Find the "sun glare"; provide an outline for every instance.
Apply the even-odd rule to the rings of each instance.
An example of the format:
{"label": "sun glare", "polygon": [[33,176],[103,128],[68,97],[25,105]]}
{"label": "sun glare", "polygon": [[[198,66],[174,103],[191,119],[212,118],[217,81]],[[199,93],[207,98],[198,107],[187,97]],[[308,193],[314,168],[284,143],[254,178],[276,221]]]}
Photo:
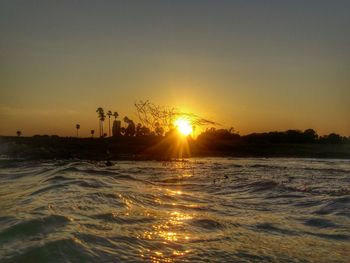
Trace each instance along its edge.
{"label": "sun glare", "polygon": [[177,129],[182,135],[186,136],[192,133],[192,127],[190,121],[184,118],[178,118],[174,123]]}

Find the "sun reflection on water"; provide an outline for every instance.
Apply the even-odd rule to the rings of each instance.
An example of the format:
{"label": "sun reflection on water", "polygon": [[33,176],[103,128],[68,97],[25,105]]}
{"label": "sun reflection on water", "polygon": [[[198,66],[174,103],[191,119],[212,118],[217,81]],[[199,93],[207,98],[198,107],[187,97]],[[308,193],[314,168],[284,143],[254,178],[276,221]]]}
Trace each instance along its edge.
{"label": "sun reflection on water", "polygon": [[148,239],[151,240],[157,240],[161,239],[167,241],[176,241],[187,240],[189,239],[189,235],[184,232],[178,232],[172,229],[183,225],[184,223],[183,221],[192,219],[193,217],[190,215],[178,212],[171,212],[169,215],[169,219],[162,224],[156,224],[152,226],[153,229],[149,231],[147,230],[143,232],[142,238]]}
{"label": "sun reflection on water", "polygon": [[[152,195],[152,201],[157,205],[159,209],[155,210],[151,208],[142,207],[141,210],[145,210],[143,214],[148,214],[152,217],[153,223],[138,233],[137,238],[147,244],[139,250],[139,255],[142,260],[153,262],[172,262],[176,261],[180,258],[186,257],[192,251],[189,245],[192,240],[198,239],[197,235],[189,226],[189,221],[196,218],[196,212],[192,209],[198,207],[198,205],[187,201],[193,194],[183,189],[181,185],[183,180],[193,176],[193,172],[190,170],[191,164],[187,161],[183,160],[162,165],[170,166],[171,173],[171,177],[164,178],[165,185],[160,184],[152,186],[146,190],[142,189],[145,195]],[[134,209],[140,209],[135,206]]]}
{"label": "sun reflection on water", "polygon": [[[168,212],[166,218],[163,222],[159,223],[153,225],[151,230],[145,230],[139,238],[150,241],[159,242],[163,243],[164,252],[158,250],[152,251],[148,249],[140,253],[140,256],[144,259],[147,253],[151,262],[173,262],[175,258],[179,257],[184,256],[191,251],[187,249],[182,250],[179,248],[180,244],[184,244],[191,239],[191,235],[187,232],[184,226],[186,220],[190,220],[194,217],[192,215],[178,211],[174,211],[172,212]],[[174,245],[176,248],[175,250]]]}

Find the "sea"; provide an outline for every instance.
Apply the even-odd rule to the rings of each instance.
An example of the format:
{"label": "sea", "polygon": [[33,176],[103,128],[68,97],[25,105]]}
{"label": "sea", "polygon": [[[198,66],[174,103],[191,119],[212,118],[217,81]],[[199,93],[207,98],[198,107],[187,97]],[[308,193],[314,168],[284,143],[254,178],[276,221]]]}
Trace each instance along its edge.
{"label": "sea", "polygon": [[350,160],[281,158],[193,158],[166,162],[154,161],[114,161],[110,163],[79,160],[64,160],[34,161],[0,158],[0,262],[328,262],[350,262]]}

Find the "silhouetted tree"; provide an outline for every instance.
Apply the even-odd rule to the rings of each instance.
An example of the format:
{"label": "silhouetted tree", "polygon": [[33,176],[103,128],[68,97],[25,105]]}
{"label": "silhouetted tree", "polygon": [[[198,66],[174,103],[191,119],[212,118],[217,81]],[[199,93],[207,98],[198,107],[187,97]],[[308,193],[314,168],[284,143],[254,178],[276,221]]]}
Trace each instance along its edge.
{"label": "silhouetted tree", "polygon": [[284,137],[285,142],[290,143],[299,143],[303,142],[303,133],[299,130],[287,130],[285,133],[285,139]]}
{"label": "silhouetted tree", "polygon": [[339,134],[334,133],[330,133],[330,134],[322,136],[320,139],[320,142],[325,143],[333,144],[337,144],[342,143],[343,139],[342,138]]}
{"label": "silhouetted tree", "polygon": [[318,135],[315,130],[311,129],[306,129],[303,134],[304,134],[304,136],[305,142],[312,143],[316,142],[318,138]]}
{"label": "silhouetted tree", "polygon": [[140,123],[139,122],[136,126],[135,131],[135,135],[138,136],[150,136],[151,134],[151,132],[149,128],[145,126],[144,126]]}
{"label": "silhouetted tree", "polygon": [[135,130],[136,130],[134,122],[126,116],[124,118],[124,122],[127,123],[127,127],[125,129],[125,135],[128,136],[134,136],[135,134]]}
{"label": "silhouetted tree", "polygon": [[142,125],[143,124],[139,123],[136,125],[136,129],[135,132],[136,136],[141,136],[142,135],[141,131],[142,127]]}
{"label": "silhouetted tree", "polygon": [[185,116],[191,123],[191,125],[201,126],[210,125],[218,125],[218,123],[200,117],[194,114],[182,112],[177,109],[173,107],[163,106],[157,105],[148,101],[138,101],[135,105],[137,112],[138,117],[143,126],[147,127],[151,130],[155,131],[155,127],[156,123],[159,123],[161,127],[167,131],[171,130],[171,127],[176,119],[181,116]]}
{"label": "silhouetted tree", "polygon": [[157,121],[155,124],[155,134],[158,136],[162,136],[164,132],[164,128],[160,126],[160,125]]}
{"label": "silhouetted tree", "polygon": [[103,131],[103,125],[106,115],[105,117],[104,111],[102,107],[99,107],[96,111],[98,114],[99,121],[100,133],[100,137],[103,137],[104,132]]}
{"label": "silhouetted tree", "polygon": [[21,131],[16,131],[17,136],[20,137],[22,133]]}
{"label": "silhouetted tree", "polygon": [[206,131],[202,133],[198,136],[198,139],[235,139],[240,138],[240,135],[231,131],[234,131],[231,129],[216,129],[213,127],[210,128],[206,129]]}
{"label": "silhouetted tree", "polygon": [[150,136],[151,134],[150,129],[148,127],[144,126],[142,126],[141,130],[141,134],[144,136]]}
{"label": "silhouetted tree", "polygon": [[78,132],[80,128],[80,124],[76,124],[77,133],[77,137],[79,137],[79,132]]}
{"label": "silhouetted tree", "polygon": [[254,133],[241,137],[246,141],[256,143],[293,143],[291,144],[298,143],[296,144],[303,143],[311,143],[316,142],[318,137],[317,133],[313,130],[312,129],[308,129],[303,132],[299,130],[290,130],[292,129],[285,131],[281,132],[279,131],[275,131],[266,133]]}
{"label": "silhouetted tree", "polygon": [[128,124],[129,119],[126,115],[123,119],[124,122]]}
{"label": "silhouetted tree", "polygon": [[107,113],[107,115],[109,119],[108,122],[109,120],[109,136],[111,136],[111,132],[110,121],[110,117],[114,114],[109,110]]}
{"label": "silhouetted tree", "polygon": [[126,132],[126,128],[125,127],[121,127],[120,131],[123,136],[124,136]]}
{"label": "silhouetted tree", "polygon": [[91,130],[91,136],[93,139],[95,131],[93,130]]}
{"label": "silhouetted tree", "polygon": [[115,119],[114,118],[112,132],[113,136],[118,137],[116,136],[120,136],[121,132],[120,133],[121,125],[121,121],[117,120],[118,115],[119,116],[118,112],[114,112],[113,115]]}

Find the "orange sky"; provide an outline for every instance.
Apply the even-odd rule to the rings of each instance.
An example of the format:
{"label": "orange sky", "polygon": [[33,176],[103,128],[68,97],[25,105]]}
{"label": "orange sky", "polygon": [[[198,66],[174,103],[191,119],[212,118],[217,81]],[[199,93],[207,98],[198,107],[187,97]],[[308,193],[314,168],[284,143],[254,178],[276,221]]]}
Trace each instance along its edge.
{"label": "orange sky", "polygon": [[349,106],[350,90],[350,53],[348,49],[350,41],[350,5],[348,1],[318,1],[313,4],[293,1],[274,1],[264,4],[260,1],[195,1],[178,2],[150,1],[138,3],[107,1],[102,4],[88,1],[81,3],[66,1],[37,4],[33,2],[2,1],[0,5],[0,29],[2,33],[0,45],[0,135],[15,135],[16,130],[21,130],[23,135],[48,134],[75,136],[75,123],[81,123],[81,136],[88,136],[92,128],[98,131],[96,108],[101,106],[106,110],[118,111],[122,117],[126,115],[136,120],[134,102],[138,100],[150,100],[161,105],[175,106],[184,111],[189,111],[221,123],[225,127],[235,127],[241,134],[277,130],[314,128],[319,134],[334,132],[350,136]]}

